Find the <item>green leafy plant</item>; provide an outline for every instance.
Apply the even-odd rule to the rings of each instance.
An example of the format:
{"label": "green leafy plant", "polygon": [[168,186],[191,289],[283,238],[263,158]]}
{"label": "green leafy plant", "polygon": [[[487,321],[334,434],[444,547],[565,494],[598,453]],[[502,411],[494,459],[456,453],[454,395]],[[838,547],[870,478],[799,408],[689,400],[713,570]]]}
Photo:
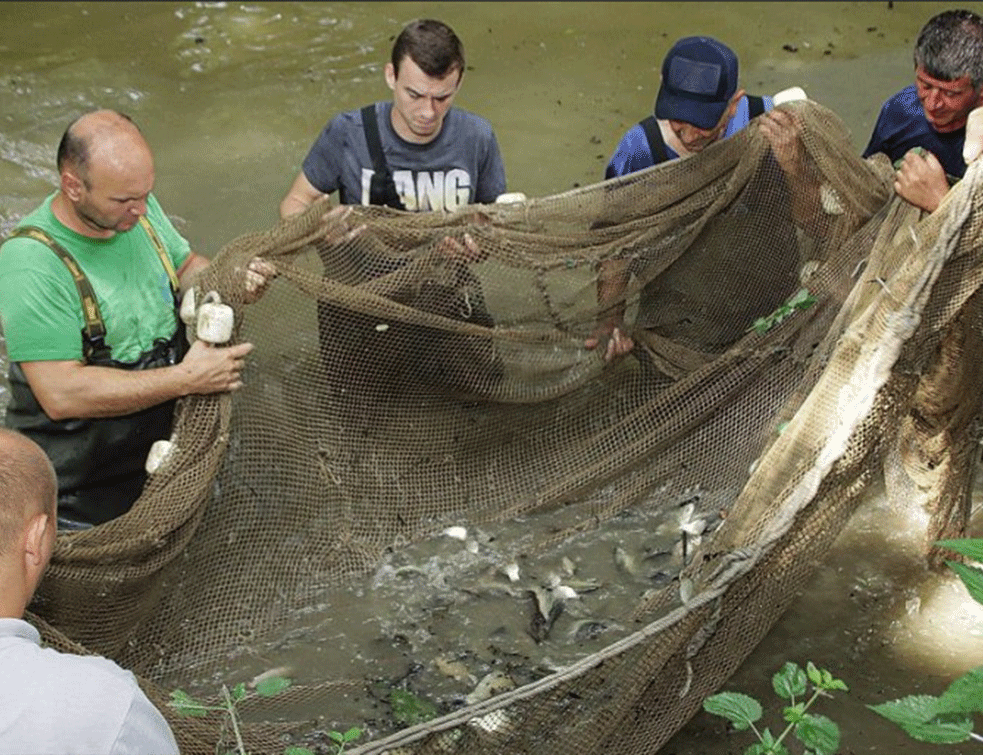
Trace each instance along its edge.
{"label": "green leafy plant", "polygon": [[779,324],[795,311],[807,309],[813,305],[816,301],[807,288],[802,288],[791,297],[774,312],[765,317],[757,318],[751,326],[758,334],[763,334]]}
{"label": "green leafy plant", "polygon": [[390,702],[394,719],[401,724],[410,726],[425,722],[435,718],[438,714],[436,706],[432,703],[416,695],[409,691],[397,688],[390,691]]}
{"label": "green leafy plant", "polygon": [[[223,713],[227,715],[236,741],[236,749],[229,755],[249,755],[242,737],[240,721],[237,706],[245,700],[252,697],[272,697],[279,694],[291,686],[292,680],[286,677],[270,676],[256,683],[253,692],[249,692],[244,683],[237,684],[230,690],[224,683],[221,688],[222,699],[220,704],[214,705],[207,704],[192,697],[184,690],[178,689],[171,692],[169,704],[180,716],[204,717],[212,713]],[[362,732],[359,728],[354,727],[343,733],[331,730],[328,735],[336,747],[332,755],[340,755],[348,744],[360,737]],[[313,751],[304,747],[291,746],[284,751],[284,755],[314,755]]]}
{"label": "green leafy plant", "polygon": [[[833,755],[839,747],[840,735],[837,725],[826,717],[806,713],[818,698],[833,691],[848,691],[846,684],[810,663],[805,672],[793,663],[788,663],[771,679],[775,693],[790,703],[782,709],[787,726],[777,738],[767,728],[761,731],[754,725],[763,717],[762,705],[755,699],[745,694],[729,692],[707,697],[703,707],[709,713],[727,718],[739,730],[751,729],[760,741],[745,749],[745,755],[791,755],[783,742],[792,733],[803,746],[805,755]],[[953,744],[971,740],[983,742],[983,737],[973,731],[973,714],[983,713],[983,666],[969,671],[954,681],[941,696],[915,695],[867,707],[897,725],[913,739],[934,744]],[[948,559],[945,564],[961,579],[973,600],[983,605],[983,568]],[[983,539],[939,540],[936,545],[983,564]],[[796,702],[805,696],[810,682],[815,690],[806,702]]]}
{"label": "green leafy plant", "polygon": [[[758,743],[750,745],[745,751],[745,755],[790,755],[783,742],[791,733],[803,745],[805,753],[820,755],[834,755],[839,748],[840,734],[838,726],[829,718],[807,712],[819,698],[834,691],[848,691],[845,683],[808,661],[805,671],[795,663],[788,662],[772,678],[772,687],[777,695],[789,703],[783,707],[783,718],[787,725],[776,738],[768,727],[760,731],[755,725],[763,716],[763,708],[757,700],[743,693],[725,692],[706,698],[703,708],[708,712],[728,719],[738,731],[751,729],[758,739]],[[813,693],[805,700],[811,682]]]}
{"label": "green leafy plant", "polygon": [[[354,741],[360,737],[362,733],[361,729],[357,727],[354,727],[343,733],[336,731],[329,732],[329,736],[338,748],[334,750],[334,755],[342,755],[346,745]],[[304,755],[304,753],[296,753],[286,752],[285,755]]]}
{"label": "green leafy plant", "polygon": [[[867,707],[902,728],[912,739],[935,744],[959,743],[972,739],[983,742],[983,736],[974,733],[973,714],[983,713],[983,666],[971,670],[956,679],[941,696],[915,695]],[[946,565],[955,572],[965,585],[970,596],[983,606],[983,569],[948,559]],[[978,563],[983,561],[983,540],[977,539],[936,541],[936,545],[950,550]]]}

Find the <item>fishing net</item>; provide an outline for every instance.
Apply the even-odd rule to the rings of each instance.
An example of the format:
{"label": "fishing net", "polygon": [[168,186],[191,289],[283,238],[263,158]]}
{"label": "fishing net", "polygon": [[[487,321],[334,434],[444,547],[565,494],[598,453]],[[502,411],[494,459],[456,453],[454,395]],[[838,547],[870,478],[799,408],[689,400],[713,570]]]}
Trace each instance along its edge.
{"label": "fishing net", "polygon": [[[837,116],[814,102],[786,104],[800,125],[790,153],[770,144],[755,123],[697,156],[549,197],[421,215],[370,206],[330,215],[326,204],[224,246],[195,289],[199,297],[213,290],[237,312],[233,340],[254,342],[243,389],[233,395],[187,397],[178,404],[173,448],[129,514],[88,531],[62,535],[30,612],[53,645],[107,655],[135,672],[170,719],[185,754],[242,747],[256,755],[298,746],[328,752],[330,732],[362,727],[354,753],[655,753],[732,674],[788,607],[848,520],[864,492],[894,462],[906,470],[899,500],[932,506],[935,535],[956,535],[964,524],[976,454],[981,325],[976,292],[983,278],[978,163],[931,216],[893,198],[891,166],[883,156],[862,160]],[[214,702],[222,685],[247,691],[233,726],[221,710],[189,719],[167,704],[177,687]],[[585,344],[605,317],[620,306],[636,349],[611,361]],[[279,274],[260,302],[243,304],[245,267],[254,255],[273,263]],[[256,679],[290,655],[292,687],[270,698],[252,693]],[[622,293],[599,304],[598,287],[621,275]]]}

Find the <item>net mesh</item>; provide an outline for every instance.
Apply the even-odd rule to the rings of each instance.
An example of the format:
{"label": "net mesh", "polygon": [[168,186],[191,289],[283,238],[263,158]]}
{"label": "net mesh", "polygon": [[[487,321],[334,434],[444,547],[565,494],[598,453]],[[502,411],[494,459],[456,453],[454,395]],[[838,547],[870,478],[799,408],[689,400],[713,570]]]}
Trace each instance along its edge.
{"label": "net mesh", "polygon": [[[981,329],[976,292],[983,277],[978,165],[952,190],[939,212],[924,217],[894,197],[887,158],[860,159],[837,116],[814,102],[787,104],[799,123],[797,170],[787,174],[756,123],[694,157],[553,196],[444,214],[415,214],[368,206],[328,215],[326,204],[223,247],[196,288],[215,291],[237,311],[234,340],[256,343],[240,393],[183,398],[178,407],[173,450],[129,514],[89,531],[63,535],[30,610],[48,642],[67,649],[104,654],[133,670],[168,717],[184,753],[209,753],[236,743],[224,713],[186,719],[167,705],[169,689],[216,676],[264,638],[282,636],[313,605],[328,610],[387,563],[446,539],[447,526],[486,534],[468,551],[427,551],[447,565],[465,553],[477,569],[518,563],[527,571],[553,558],[589,575],[595,553],[618,554],[629,575],[632,556],[664,567],[639,579],[648,589],[614,591],[606,614],[619,629],[552,664],[538,658],[558,626],[559,582],[519,589],[499,569],[496,611],[521,599],[533,617],[521,652],[472,651],[460,690],[466,693],[417,721],[380,708],[380,681],[348,668],[314,667],[280,696],[243,701],[239,734],[250,753],[282,753],[289,743],[325,748],[328,729],[364,726],[355,753],[654,753],[717,691],[780,617],[890,459],[901,458],[909,490],[934,507],[936,535],[961,532],[975,460]],[[597,322],[619,305],[637,346],[630,356],[605,363],[602,348],[585,348]],[[245,266],[255,255],[273,263],[280,274],[259,303],[243,304]],[[446,643],[429,658],[422,642],[390,639],[357,653],[414,658],[428,668],[451,649]],[[482,599],[426,606],[428,620],[461,633]],[[598,304],[598,284],[614,270],[627,275],[620,299]],[[626,522],[664,540],[645,547],[621,534]],[[464,261],[468,234],[481,259]],[[579,620],[577,629],[593,639],[594,625]]]}

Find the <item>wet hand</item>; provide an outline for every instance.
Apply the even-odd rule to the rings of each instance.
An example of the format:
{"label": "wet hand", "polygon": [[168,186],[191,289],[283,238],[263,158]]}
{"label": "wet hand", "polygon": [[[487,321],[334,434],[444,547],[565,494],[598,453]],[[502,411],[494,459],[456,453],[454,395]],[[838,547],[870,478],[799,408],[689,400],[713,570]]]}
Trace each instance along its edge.
{"label": "wet hand", "polygon": [[349,219],[354,209],[352,205],[337,205],[321,216],[321,222],[324,241],[330,244],[338,244],[350,241],[364,231],[367,226],[363,223],[353,227],[349,227]]}
{"label": "wet hand", "polygon": [[487,258],[488,254],[480,249],[470,234],[466,233],[463,235],[464,243],[450,237],[444,237],[437,245],[437,251],[441,254],[449,258],[471,263],[480,262]]}
{"label": "wet hand", "polygon": [[771,146],[773,154],[781,167],[789,175],[794,176],[800,173],[804,165],[805,159],[804,149],[800,138],[801,128],[798,121],[792,113],[783,110],[775,109],[763,114],[759,121],[759,127],[762,134],[768,141]]}
{"label": "wet hand", "polygon": [[247,266],[245,282],[245,303],[252,303],[258,300],[265,292],[272,280],[277,277],[278,273],[274,265],[268,261],[257,258],[253,258]]}
{"label": "wet hand", "polygon": [[186,374],[188,393],[201,394],[211,394],[238,390],[242,386],[241,373],[245,365],[245,358],[254,348],[253,344],[245,343],[228,346],[214,346],[197,339],[191,346],[180,364]]}
{"label": "wet hand", "polygon": [[924,155],[912,149],[901,160],[895,174],[894,188],[897,194],[909,203],[926,211],[933,212],[940,204],[948,192],[949,186],[943,167],[932,153],[924,150]]}
{"label": "wet hand", "polygon": [[624,332],[620,326],[609,323],[600,327],[594,335],[585,341],[584,346],[588,349],[594,349],[604,343],[604,361],[609,362],[618,357],[630,353],[634,347],[634,340]]}

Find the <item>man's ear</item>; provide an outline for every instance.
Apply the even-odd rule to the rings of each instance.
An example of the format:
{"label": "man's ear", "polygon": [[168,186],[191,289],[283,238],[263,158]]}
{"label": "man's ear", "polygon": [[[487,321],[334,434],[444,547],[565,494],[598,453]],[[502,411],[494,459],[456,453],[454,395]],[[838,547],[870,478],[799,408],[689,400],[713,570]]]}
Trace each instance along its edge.
{"label": "man's ear", "polygon": [[73,169],[67,168],[61,172],[60,178],[62,191],[71,201],[75,202],[79,200],[84,186],[83,182]]}
{"label": "man's ear", "polygon": [[396,84],[396,71],[391,61],[385,64],[384,71],[385,80],[387,85],[391,90],[395,90]]}
{"label": "man's ear", "polygon": [[48,538],[52,536],[53,528],[49,527],[50,514],[40,513],[33,516],[29,521],[25,537],[25,555],[29,566],[36,568],[43,567],[50,553]]}

